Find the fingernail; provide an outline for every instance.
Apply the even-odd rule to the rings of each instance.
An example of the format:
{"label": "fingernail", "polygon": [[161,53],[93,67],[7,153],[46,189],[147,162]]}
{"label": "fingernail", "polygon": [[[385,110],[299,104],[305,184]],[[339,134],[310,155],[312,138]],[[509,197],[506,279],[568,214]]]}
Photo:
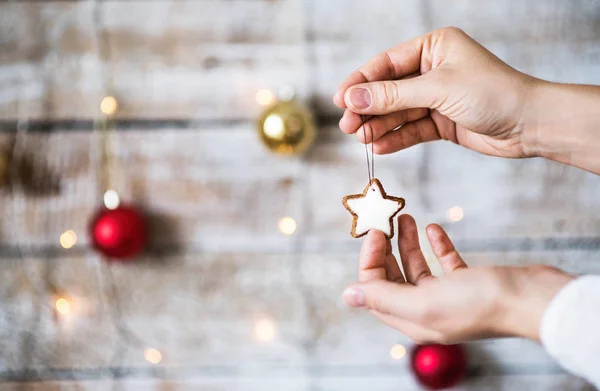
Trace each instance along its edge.
{"label": "fingernail", "polygon": [[363,307],[366,305],[365,298],[363,291],[359,289],[353,288],[348,288],[343,292],[343,297],[347,305],[354,307]]}
{"label": "fingernail", "polygon": [[336,103],[340,101],[342,97],[341,95],[342,95],[340,91],[336,92],[333,98],[334,103]]}
{"label": "fingernail", "polygon": [[361,88],[352,88],[349,95],[352,104],[354,108],[360,109],[364,109],[368,108],[371,104],[371,97],[370,93],[367,89]]}

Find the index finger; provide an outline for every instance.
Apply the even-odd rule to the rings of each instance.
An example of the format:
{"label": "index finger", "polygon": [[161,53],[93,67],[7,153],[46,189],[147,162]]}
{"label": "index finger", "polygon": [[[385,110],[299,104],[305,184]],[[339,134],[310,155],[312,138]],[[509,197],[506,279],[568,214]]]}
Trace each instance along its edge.
{"label": "index finger", "polygon": [[359,262],[359,281],[363,282],[375,280],[386,280],[386,263],[388,248],[388,241],[383,232],[375,230],[370,230],[366,236],[361,248]]}
{"label": "index finger", "polygon": [[406,276],[406,280],[410,283],[417,285],[424,279],[433,277],[420,247],[416,223],[413,217],[407,214],[403,214],[398,219],[398,244],[401,260]]}
{"label": "index finger", "polygon": [[425,35],[405,42],[391,49],[389,49],[377,55],[361,67],[350,74],[341,84],[334,97],[334,103],[341,108],[347,108],[344,99],[344,95],[347,89],[354,85],[369,82],[397,79],[420,70],[421,56],[425,39]]}

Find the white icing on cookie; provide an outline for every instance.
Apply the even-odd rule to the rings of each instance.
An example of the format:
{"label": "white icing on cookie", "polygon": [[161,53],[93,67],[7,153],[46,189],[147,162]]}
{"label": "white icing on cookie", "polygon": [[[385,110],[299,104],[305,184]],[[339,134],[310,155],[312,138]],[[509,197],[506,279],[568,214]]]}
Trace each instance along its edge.
{"label": "white icing on cookie", "polygon": [[393,236],[393,226],[392,219],[404,206],[404,200],[401,198],[387,196],[381,184],[377,179],[373,179],[361,194],[344,197],[343,202],[347,209],[352,213],[354,217],[352,233],[352,237],[359,237],[364,235],[371,229],[376,229],[382,231],[385,235],[389,237]]}

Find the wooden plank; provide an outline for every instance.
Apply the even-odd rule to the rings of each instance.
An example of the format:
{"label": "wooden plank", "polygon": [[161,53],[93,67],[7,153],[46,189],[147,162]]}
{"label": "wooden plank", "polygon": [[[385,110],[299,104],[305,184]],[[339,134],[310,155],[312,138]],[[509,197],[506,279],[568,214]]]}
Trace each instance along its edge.
{"label": "wooden plank", "polygon": [[[296,85],[300,93],[304,85],[302,4],[298,1],[229,1],[205,0],[199,1],[150,3],[143,1],[83,3],[58,1],[39,3],[1,3],[0,11],[0,36],[7,37],[0,42],[0,118],[15,118],[19,101],[21,113],[34,118],[86,118],[98,116],[99,99],[105,94],[117,95],[121,103],[120,115],[126,117],[168,117],[251,118],[257,115],[260,108],[253,98],[260,88],[276,88],[286,84]],[[96,32],[94,3],[98,6],[99,24]],[[103,38],[107,48],[101,49],[98,34]]]}
{"label": "wooden plank", "polygon": [[[216,252],[248,251],[267,252],[293,251],[296,238],[282,236],[277,227],[280,217],[291,216],[297,220],[304,247],[307,251],[356,251],[360,243],[349,236],[350,217],[341,205],[341,196],[361,191],[366,181],[364,150],[353,138],[333,129],[324,130],[322,139],[305,159],[285,159],[268,153],[257,138],[251,124],[242,124],[228,129],[217,128],[185,131],[165,129],[161,132],[130,131],[119,134],[115,148],[121,167],[115,174],[116,187],[126,202],[135,201],[150,213],[154,247],[182,246]],[[376,173],[390,194],[396,194],[408,200],[405,212],[413,214],[422,228],[430,222],[443,223],[456,240],[507,240],[516,245],[538,238],[595,238],[600,227],[600,209],[595,196],[600,190],[600,183],[594,175],[570,167],[541,160],[505,160],[478,155],[446,142],[439,142],[387,156],[376,156]],[[60,234],[70,228],[80,234],[79,243],[85,246],[88,222],[100,203],[96,169],[97,139],[93,134],[56,132],[51,134],[30,134],[23,139],[25,152],[34,157],[36,169],[57,178],[61,192],[40,196],[0,193],[0,244],[16,246],[57,246]],[[462,206],[465,218],[453,224],[445,214],[452,206]],[[576,241],[566,247],[579,247]]]}
{"label": "wooden plank", "polygon": [[41,3],[20,2],[0,4],[0,63],[0,119],[15,119],[19,102],[21,115],[46,119],[95,117],[98,113],[98,102],[105,93],[115,94],[121,102],[121,117],[164,118],[208,118],[212,119],[255,118],[260,110],[253,97],[260,88],[276,89],[284,85],[293,85],[301,98],[310,98],[320,115],[332,116],[340,112],[331,104],[331,96],[343,77],[378,52],[431,29],[451,25],[462,27],[507,62],[525,72],[552,80],[600,84],[598,12],[600,0],[566,3],[561,0],[543,2],[496,1],[492,6],[475,1],[406,1],[391,10],[389,3],[383,0],[349,3],[338,0],[325,2],[292,0],[275,2],[265,0],[224,2],[213,0],[149,3],[141,1],[113,1],[99,2],[100,29],[109,44],[107,54],[100,56],[94,30],[94,11],[92,3],[54,1]]}
{"label": "wooden plank", "polygon": [[[362,378],[352,374],[342,377],[313,378],[309,377],[281,378],[240,378],[230,378],[183,380],[176,379],[154,380],[141,380],[57,382],[30,383],[26,384],[18,383],[10,383],[0,384],[0,391],[57,391],[66,389],[75,389],[79,391],[97,391],[115,388],[124,391],[144,389],[150,391],[193,391],[197,390],[210,391],[224,390],[233,391],[276,391],[284,389],[288,391],[308,391],[316,389],[325,389],[335,391],[346,391],[372,389],[384,391],[404,390],[409,391],[423,390],[412,378],[404,377],[372,377]],[[592,391],[596,389],[583,381],[566,375],[529,376],[523,375],[515,376],[487,377],[467,380],[455,389],[460,390],[494,391],[499,390],[525,390],[534,389],[542,391],[553,391],[557,389],[573,391]]]}
{"label": "wooden plank", "polygon": [[[336,367],[377,368],[385,373],[394,362],[389,359],[389,349],[395,342],[411,347],[411,342],[404,336],[380,323],[363,311],[349,309],[341,301],[341,291],[356,279],[356,254],[243,254],[225,255],[189,253],[159,261],[150,259],[134,264],[113,263],[108,270],[94,254],[68,256],[50,262],[42,257],[25,259],[24,264],[26,275],[21,268],[6,268],[3,276],[4,298],[0,313],[6,324],[0,352],[0,371],[16,371],[34,367],[63,369],[120,367],[125,368],[149,368],[143,357],[144,348],[151,347],[160,349],[164,358],[162,365],[171,368],[228,368],[232,376],[239,371],[271,371],[271,367],[283,366],[275,372],[310,365],[334,372]],[[472,371],[482,374],[554,374],[562,372],[537,344],[517,339],[481,341],[469,345]],[[471,265],[490,264],[522,264],[542,262],[576,272],[600,273],[599,252],[568,251],[526,254],[500,253],[479,255],[465,253],[464,257]],[[266,343],[257,340],[254,333],[257,322],[265,319],[275,326],[274,338]],[[61,317],[52,309],[58,293],[71,301],[71,314]],[[19,323],[19,328],[8,326]]]}

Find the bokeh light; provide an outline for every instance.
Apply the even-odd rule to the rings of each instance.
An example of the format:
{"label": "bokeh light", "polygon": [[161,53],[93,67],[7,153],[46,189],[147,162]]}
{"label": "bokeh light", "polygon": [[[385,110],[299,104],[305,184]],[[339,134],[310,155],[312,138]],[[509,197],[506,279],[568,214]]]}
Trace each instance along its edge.
{"label": "bokeh light", "polygon": [[118,194],[115,190],[107,190],[104,194],[103,198],[104,204],[107,209],[113,210],[117,208],[120,204],[120,198]]}
{"label": "bokeh light", "polygon": [[262,342],[267,342],[271,341],[275,338],[276,330],[276,325],[271,319],[263,318],[255,322],[254,328],[254,335],[256,340]]}
{"label": "bokeh light", "polygon": [[275,97],[272,91],[271,91],[267,89],[262,89],[258,91],[256,95],[256,99],[259,104],[263,106],[268,106],[274,103],[275,101]]}
{"label": "bokeh light", "polygon": [[77,236],[75,232],[72,230],[68,230],[61,234],[60,239],[60,244],[63,248],[68,249],[72,248],[76,244],[77,240]]}
{"label": "bokeh light", "polygon": [[103,98],[101,102],[100,108],[103,114],[104,114],[108,116],[114,115],[117,110],[118,106],[117,99],[112,96],[108,96],[104,98]]}
{"label": "bokeh light", "polygon": [[279,229],[283,234],[287,235],[291,235],[296,231],[297,227],[296,221],[291,217],[284,217],[280,219],[279,224]]}
{"label": "bokeh light", "polygon": [[278,98],[283,101],[290,101],[294,99],[296,94],[295,90],[292,86],[288,85],[283,85],[285,86],[281,86],[278,90]]}
{"label": "bokeh light", "polygon": [[157,349],[153,348],[148,348],[144,350],[144,356],[145,360],[153,364],[157,364],[161,362],[162,360],[162,354]]}
{"label": "bokeh light", "polygon": [[55,307],[58,313],[62,315],[67,315],[69,314],[71,310],[71,306],[69,301],[65,298],[61,297],[56,300]]}
{"label": "bokeh light", "polygon": [[272,139],[279,140],[283,139],[285,135],[285,126],[283,118],[277,114],[270,114],[265,118],[263,126],[264,134],[268,137]]}
{"label": "bokeh light", "polygon": [[394,344],[390,350],[390,355],[391,359],[395,360],[399,360],[405,357],[406,353],[406,349],[403,345],[399,344]]}
{"label": "bokeh light", "polygon": [[447,214],[449,219],[454,222],[457,222],[463,219],[464,215],[464,210],[460,207],[456,206],[449,209]]}

